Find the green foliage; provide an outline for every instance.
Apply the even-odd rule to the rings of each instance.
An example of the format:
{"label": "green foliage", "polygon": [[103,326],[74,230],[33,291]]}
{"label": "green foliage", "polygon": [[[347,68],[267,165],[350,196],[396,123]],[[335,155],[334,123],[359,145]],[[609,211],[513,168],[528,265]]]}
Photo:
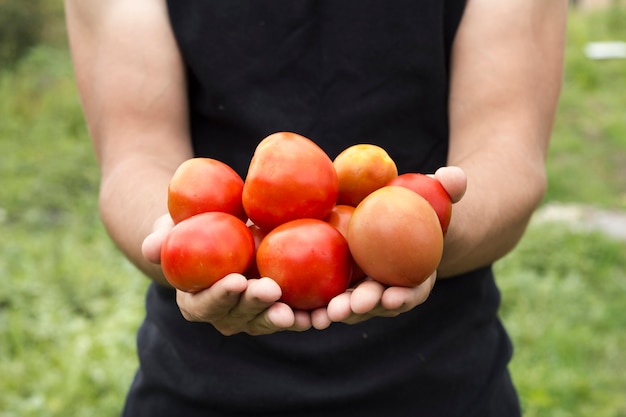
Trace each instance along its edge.
{"label": "green foliage", "polygon": [[626,208],[626,153],[614,150],[626,148],[626,97],[623,93],[626,89],[626,59],[606,60],[591,60],[585,54],[585,47],[589,42],[606,41],[626,41],[626,6],[622,1],[608,11],[588,13],[574,11],[570,14],[567,46],[565,60],[565,78],[549,158],[548,171],[550,182],[546,200],[567,202],[588,201],[601,206]]}
{"label": "green foliage", "polygon": [[626,388],[626,378],[620,370],[626,369],[626,358],[623,354],[623,348],[626,344],[626,317],[623,313],[626,297],[626,242],[615,241],[596,233],[574,233],[558,225],[533,224],[517,249],[495,266],[503,296],[502,318],[514,342],[515,352],[511,370],[522,400],[525,416],[584,416],[611,417],[626,416],[626,404],[622,399]]}
{"label": "green foliage", "polygon": [[136,365],[135,346],[135,331],[141,319],[146,280],[115,250],[99,220],[97,206],[98,170],[80,109],[67,51],[45,47],[35,49],[11,71],[0,74],[0,176],[0,236],[0,269],[5,277],[0,282],[0,393],[0,417],[55,416],[113,416],[118,414]]}
{"label": "green foliage", "polygon": [[37,44],[41,39],[42,31],[41,33],[43,16],[41,12],[41,2],[38,0],[20,1],[0,0],[0,40],[0,66],[4,67],[18,59],[26,53],[29,48]]}

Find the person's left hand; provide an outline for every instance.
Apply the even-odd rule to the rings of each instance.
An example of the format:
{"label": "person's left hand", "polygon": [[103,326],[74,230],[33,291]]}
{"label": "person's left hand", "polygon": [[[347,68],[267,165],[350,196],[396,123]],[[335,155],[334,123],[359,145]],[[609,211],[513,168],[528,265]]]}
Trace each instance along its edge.
{"label": "person's left hand", "polygon": [[436,272],[417,287],[387,287],[369,278],[364,279],[354,287],[332,299],[326,308],[317,309],[311,312],[312,325],[317,329],[327,328],[333,322],[341,322],[349,324],[353,324],[367,320],[373,317],[393,317],[410,310],[422,303],[427,299],[434,285],[436,278]]}
{"label": "person's left hand", "polygon": [[[364,280],[331,300],[327,307],[317,309],[311,312],[311,325],[317,329],[325,329],[333,322],[341,322],[349,324],[353,324],[367,320],[373,317],[393,317],[410,310],[426,301],[436,281],[436,272],[435,272],[421,284],[415,287],[388,287],[370,278]],[[453,204],[460,201],[467,190],[467,178],[463,170],[457,167],[442,167],[435,172],[434,176],[444,187],[450,196]]]}

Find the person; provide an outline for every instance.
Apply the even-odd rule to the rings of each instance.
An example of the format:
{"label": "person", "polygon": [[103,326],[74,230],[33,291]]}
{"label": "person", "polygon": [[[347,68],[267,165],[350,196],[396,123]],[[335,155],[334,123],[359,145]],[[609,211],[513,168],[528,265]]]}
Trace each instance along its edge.
{"label": "person", "polygon": [[[146,299],[147,314],[137,336],[140,365],[125,402],[124,415],[131,416],[346,416],[519,416],[521,407],[508,368],[513,346],[498,316],[499,295],[491,265],[515,247],[546,190],[545,160],[561,83],[568,0],[392,0],[387,2],[336,0],[251,1],[65,0],[68,33],[81,101],[101,171],[100,206],[102,221],[120,250],[152,280]],[[206,290],[193,294],[172,290],[159,268],[160,245],[173,224],[167,214],[167,184],[181,162],[196,155],[216,158],[231,165],[244,177],[255,146],[263,137],[278,131],[293,131],[315,140],[332,158],[351,144],[371,142],[385,148],[402,172],[435,173],[455,202],[442,260],[436,273],[418,288],[387,288],[367,278],[315,311],[295,311],[279,301],[280,289],[270,276],[252,280],[238,274],[228,275]]]}

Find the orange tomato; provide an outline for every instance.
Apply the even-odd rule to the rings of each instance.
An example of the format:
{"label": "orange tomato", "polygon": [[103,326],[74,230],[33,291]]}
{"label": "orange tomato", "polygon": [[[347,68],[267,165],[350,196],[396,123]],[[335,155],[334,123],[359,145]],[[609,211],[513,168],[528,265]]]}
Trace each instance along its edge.
{"label": "orange tomato", "polygon": [[436,179],[427,175],[419,173],[405,173],[390,181],[387,185],[396,185],[403,186],[417,193],[426,199],[431,205],[437,214],[445,237],[448,227],[450,223],[452,214],[452,204],[451,199],[447,192],[441,183]]}
{"label": "orange tomato", "polygon": [[348,242],[351,253],[357,263],[369,277],[389,286],[415,286],[420,284],[436,270],[441,259],[443,250],[443,234],[436,213],[427,201],[415,192],[400,186],[386,186],[375,191],[365,198],[354,210],[348,228]]}

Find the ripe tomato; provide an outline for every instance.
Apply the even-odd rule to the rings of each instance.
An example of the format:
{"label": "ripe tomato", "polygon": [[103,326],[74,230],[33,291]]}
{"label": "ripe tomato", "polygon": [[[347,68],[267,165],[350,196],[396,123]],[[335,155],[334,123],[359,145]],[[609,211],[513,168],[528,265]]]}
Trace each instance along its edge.
{"label": "ripe tomato", "polygon": [[348,228],[348,239],[350,251],[357,263],[368,276],[386,285],[393,286],[417,286],[435,271],[441,259],[443,248],[443,234],[436,213],[427,201],[415,192],[399,186],[385,186],[366,197],[354,210]]}
{"label": "ripe tomato", "polygon": [[333,161],[338,176],[339,188],[337,204],[356,207],[360,201],[372,192],[386,184],[398,175],[396,164],[384,149],[376,145],[370,144],[357,144],[349,147],[342,151]]}
{"label": "ripe tomato", "polygon": [[314,219],[297,219],[280,225],[267,234],[258,247],[256,261],[261,276],[272,278],[278,283],[282,290],[281,300],[295,309],[310,310],[327,305],[330,300],[346,290],[349,283],[351,272],[351,261],[347,241],[337,229],[322,220]]}
{"label": "ripe tomato", "polygon": [[[347,205],[336,205],[332,210],[329,216],[325,220],[330,224],[337,228],[343,236],[347,239],[348,225],[355,208]],[[366,276],[362,269],[358,265],[351,255],[352,263],[352,272],[350,282],[350,284],[354,284]]]}
{"label": "ripe tomato", "polygon": [[447,192],[440,182],[434,178],[420,173],[406,173],[400,175],[388,183],[388,185],[396,185],[405,187],[417,193],[426,199],[431,205],[437,214],[444,236],[446,233],[451,220],[452,210],[452,204],[451,199]]}
{"label": "ripe tomato", "polygon": [[164,242],[161,249],[161,264],[164,275],[170,284],[177,289],[188,292],[196,292],[209,287],[218,280],[230,273],[243,273],[248,267],[254,255],[254,240],[252,234],[244,222],[231,214],[220,212],[207,212],[190,217],[175,225],[169,233]]}
{"label": "ripe tomato", "polygon": [[229,213],[245,221],[247,218],[242,203],[243,179],[228,165],[215,159],[198,157],[185,160],[175,172],[168,186],[168,206],[169,212],[175,224],[194,215],[205,212],[218,211]]}
{"label": "ripe tomato", "polygon": [[243,204],[248,217],[261,228],[268,230],[288,221],[300,218],[309,218],[322,219],[326,217],[336,202],[338,190],[337,174],[329,157],[319,146],[307,138],[290,132],[280,132],[271,135],[262,140],[257,147],[251,161],[243,189]]}

